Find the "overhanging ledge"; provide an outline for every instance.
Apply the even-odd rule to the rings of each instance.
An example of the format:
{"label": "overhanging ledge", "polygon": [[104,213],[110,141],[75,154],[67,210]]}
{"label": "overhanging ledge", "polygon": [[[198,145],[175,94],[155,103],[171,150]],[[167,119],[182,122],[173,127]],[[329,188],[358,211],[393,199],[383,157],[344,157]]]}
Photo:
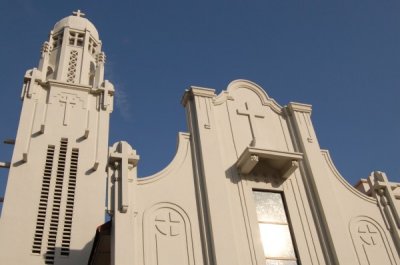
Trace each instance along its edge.
{"label": "overhanging ledge", "polygon": [[282,178],[286,179],[297,169],[299,164],[298,161],[302,160],[304,154],[295,152],[289,152],[273,150],[257,148],[253,147],[247,147],[240,156],[236,164],[237,167],[240,173],[245,174],[251,173],[257,164],[265,164],[265,166],[278,170],[281,174]]}

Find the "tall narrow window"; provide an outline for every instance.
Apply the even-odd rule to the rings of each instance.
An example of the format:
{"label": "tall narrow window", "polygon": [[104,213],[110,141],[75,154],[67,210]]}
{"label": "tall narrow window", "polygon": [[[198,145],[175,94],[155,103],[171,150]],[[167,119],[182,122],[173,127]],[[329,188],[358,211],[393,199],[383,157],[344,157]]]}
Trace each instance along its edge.
{"label": "tall narrow window", "polygon": [[68,142],[68,138],[62,138],[60,143],[60,147],[57,166],[57,171],[55,181],[55,185],[53,193],[53,203],[50,221],[48,238],[46,255],[45,256],[45,264],[51,265],[54,264],[55,257],[56,253],[56,246],[57,236],[59,221],[61,201],[62,195],[64,175]]}
{"label": "tall narrow window", "polygon": [[47,151],[42,182],[39,204],[36,224],[32,249],[32,254],[41,254],[42,243],[43,237],[46,218],[46,214],[48,202],[49,193],[51,177],[53,165],[54,154],[55,148],[53,145],[49,145]]}
{"label": "tall narrow window", "polygon": [[253,191],[254,198],[255,202],[260,234],[266,261],[265,265],[298,265],[299,263],[296,257],[295,251],[286,213],[283,200],[281,193],[265,191]]}
{"label": "tall narrow window", "polygon": [[77,171],[78,167],[79,149],[73,148],[71,156],[70,168],[68,184],[67,196],[65,214],[64,225],[62,239],[61,251],[61,255],[68,256],[70,252],[71,235],[73,215],[76,183]]}

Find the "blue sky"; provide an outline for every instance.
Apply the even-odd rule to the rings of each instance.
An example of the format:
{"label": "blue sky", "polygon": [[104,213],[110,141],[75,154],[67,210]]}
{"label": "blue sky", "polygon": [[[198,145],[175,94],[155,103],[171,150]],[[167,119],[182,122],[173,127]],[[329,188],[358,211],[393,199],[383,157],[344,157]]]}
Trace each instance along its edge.
{"label": "blue sky", "polygon": [[[127,140],[140,153],[139,175],[144,176],[160,171],[174,156],[178,131],[186,131],[186,120],[180,100],[185,89],[191,85],[210,87],[220,92],[233,80],[242,78],[256,82],[281,105],[294,101],[313,105],[312,119],[322,148],[329,150],[338,169],[352,185],[360,178],[368,176],[372,170],[386,171],[392,181],[400,181],[400,165],[398,153],[400,149],[400,127],[398,102],[400,98],[400,1],[290,1],[276,0],[152,1],[49,1],[18,0],[0,2],[2,33],[0,40],[0,81],[2,85],[0,108],[2,123],[0,139],[15,137],[21,106],[19,96],[25,71],[38,65],[40,47],[55,23],[75,10],[81,9],[97,28],[107,57],[105,77],[115,84],[116,92],[116,107],[111,118],[110,144],[118,140]],[[0,145],[0,161],[7,161],[11,159],[12,146]],[[0,196],[4,194],[7,170],[1,170],[0,175]]]}

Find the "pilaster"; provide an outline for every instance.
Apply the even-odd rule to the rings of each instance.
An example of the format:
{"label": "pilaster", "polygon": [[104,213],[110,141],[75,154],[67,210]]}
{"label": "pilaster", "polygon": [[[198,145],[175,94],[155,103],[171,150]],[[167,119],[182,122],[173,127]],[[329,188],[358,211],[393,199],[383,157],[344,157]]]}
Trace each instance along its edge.
{"label": "pilaster", "polygon": [[235,239],[232,233],[236,229],[233,225],[229,197],[227,195],[229,191],[227,186],[229,181],[224,170],[221,155],[220,144],[218,140],[216,121],[214,118],[213,105],[213,99],[215,96],[215,91],[211,89],[196,87],[191,87],[184,95],[182,103],[186,108],[188,119],[189,129],[192,136],[191,142],[194,152],[194,156],[198,189],[197,197],[200,202],[199,209],[199,214],[201,218],[201,231],[203,235],[203,247],[206,253],[205,258],[207,264],[221,264],[231,265],[238,264],[238,260],[236,250]]}
{"label": "pilaster", "polygon": [[311,120],[311,105],[296,103],[290,103],[286,109],[291,122],[291,130],[293,130],[299,150],[298,151],[303,153],[304,157],[301,164],[302,173],[311,206],[317,226],[323,247],[327,264],[355,264],[357,259],[354,252],[351,247],[350,242],[344,242],[343,235],[348,229],[342,217],[334,192],[326,175],[326,170],[320,148]]}
{"label": "pilaster", "polygon": [[139,236],[134,232],[134,216],[135,212],[132,198],[137,177],[137,164],[140,158],[128,143],[122,141],[114,144],[109,150],[109,161],[107,169],[108,173],[108,201],[107,208],[112,217],[112,224],[111,259],[111,265],[127,264],[135,259],[134,244],[134,239]]}

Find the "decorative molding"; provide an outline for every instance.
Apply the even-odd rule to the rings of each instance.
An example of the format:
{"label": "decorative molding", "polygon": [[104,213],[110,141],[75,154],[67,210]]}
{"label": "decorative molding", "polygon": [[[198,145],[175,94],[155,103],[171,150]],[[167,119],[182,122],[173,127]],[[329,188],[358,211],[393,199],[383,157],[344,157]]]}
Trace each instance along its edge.
{"label": "decorative molding", "polygon": [[274,99],[270,98],[263,88],[255,83],[247,80],[241,79],[240,79],[232,81],[228,86],[227,89],[228,97],[226,98],[232,97],[232,93],[236,90],[242,88],[244,88],[253,91],[259,98],[263,106],[267,106],[271,108],[275,113],[280,114],[282,113],[282,106],[279,105]]}
{"label": "decorative molding", "polygon": [[22,161],[26,163],[27,161],[28,163],[28,156],[30,148],[32,137],[33,130],[34,124],[35,119],[36,121],[37,108],[38,102],[36,101],[34,101],[34,103],[32,115],[30,120],[29,133],[28,139],[23,152],[22,155]]}
{"label": "decorative molding", "polygon": [[287,106],[291,112],[295,112],[295,111],[299,112],[303,112],[311,114],[312,110],[312,105],[300,103],[294,102],[290,102]]}
{"label": "decorative molding", "polygon": [[96,57],[96,63],[99,64],[105,64],[106,58],[106,56],[104,52],[101,52],[97,54]]}
{"label": "decorative molding", "polygon": [[232,96],[228,94],[230,93],[226,91],[222,91],[221,93],[214,98],[213,99],[213,104],[216,106],[220,105],[224,103],[228,100],[234,100]]}
{"label": "decorative molding", "polygon": [[58,87],[65,88],[73,90],[77,90],[81,91],[90,92],[96,94],[94,93],[96,92],[92,91],[92,87],[87,85],[69,83],[58,81],[51,79],[45,83],[47,88],[50,88],[54,86]]}
{"label": "decorative molding", "polygon": [[45,41],[42,46],[41,50],[42,56],[45,53],[49,54],[49,56],[53,48],[51,44],[47,41]]}
{"label": "decorative molding", "polygon": [[212,112],[211,107],[210,101],[206,98],[203,98],[205,106],[206,112],[206,116],[207,118],[205,123],[204,124],[204,128],[207,129],[211,129],[211,127],[210,116]]}
{"label": "decorative molding", "polygon": [[190,88],[185,90],[181,100],[181,104],[185,107],[188,101],[192,99],[195,96],[211,98],[213,98],[216,96],[215,91],[215,89],[199,87],[195,86],[190,86]]}
{"label": "decorative molding", "polygon": [[45,124],[42,123],[40,126],[39,132],[40,134],[44,134],[45,130]]}

